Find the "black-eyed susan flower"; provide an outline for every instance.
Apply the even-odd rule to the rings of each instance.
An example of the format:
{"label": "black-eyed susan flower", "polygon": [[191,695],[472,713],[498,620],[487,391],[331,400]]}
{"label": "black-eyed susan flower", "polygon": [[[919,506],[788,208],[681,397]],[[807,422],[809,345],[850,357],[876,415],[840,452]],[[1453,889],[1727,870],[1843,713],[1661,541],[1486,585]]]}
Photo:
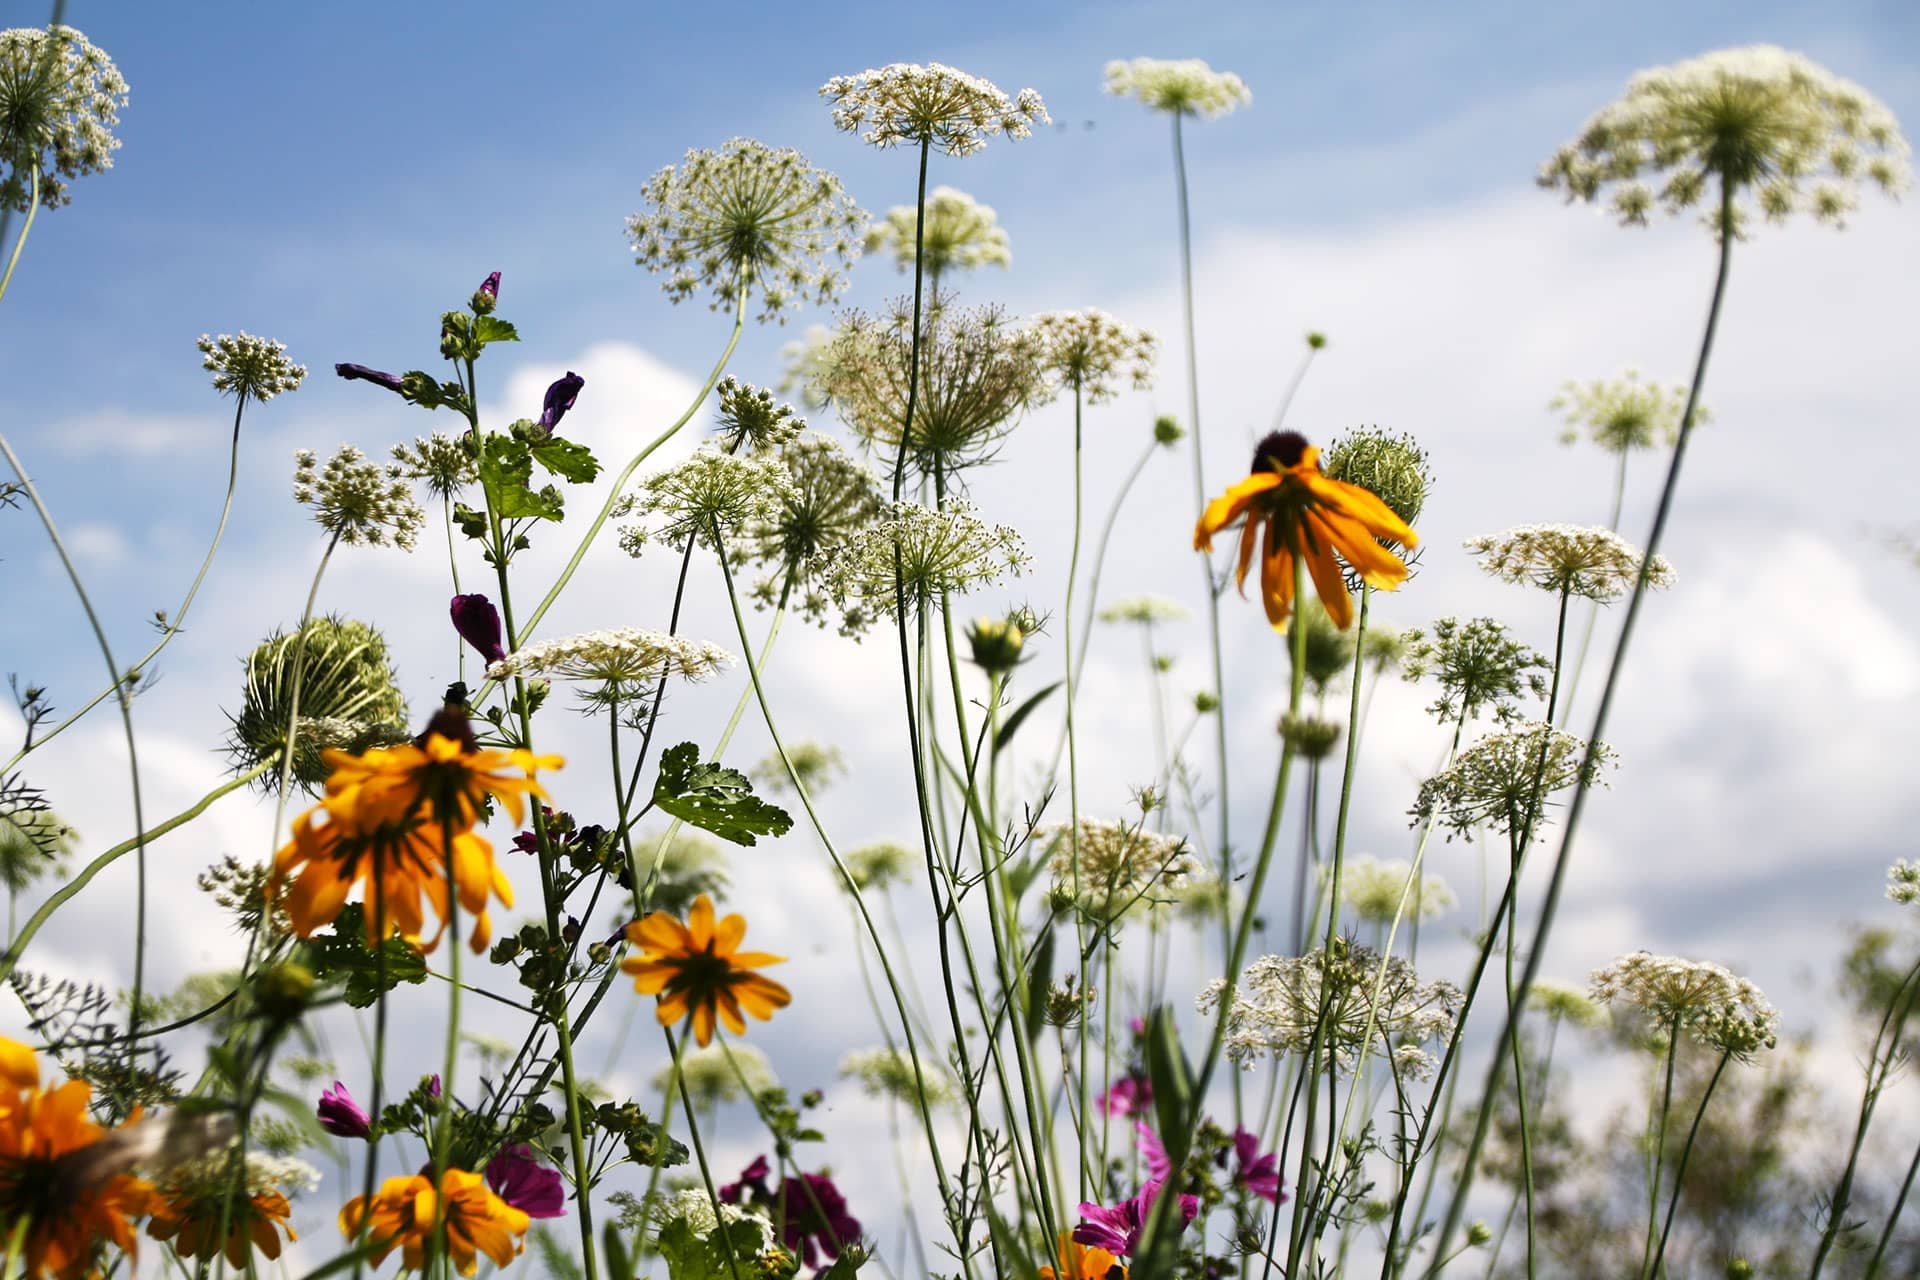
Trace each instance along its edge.
{"label": "black-eyed susan flower", "polygon": [[37,1061],[29,1048],[0,1037],[0,1193],[0,1221],[10,1233],[26,1223],[19,1247],[26,1277],[75,1280],[91,1271],[98,1246],[109,1243],[131,1259],[137,1246],[129,1219],[148,1212],[149,1185],[128,1173],[124,1159],[90,1160],[89,1155],[110,1133],[87,1116],[91,1089],[85,1082],[70,1081],[48,1090],[40,1087]]}
{"label": "black-eyed susan flower", "polygon": [[1383,539],[1411,549],[1419,542],[1416,533],[1379,498],[1361,486],[1327,478],[1320,468],[1319,450],[1296,432],[1275,432],[1263,438],[1256,450],[1250,474],[1207,505],[1194,531],[1195,550],[1211,550],[1213,536],[1237,521],[1244,521],[1234,576],[1244,592],[1245,574],[1259,551],[1261,595],[1270,622],[1276,630],[1285,630],[1293,610],[1295,557],[1301,559],[1330,617],[1343,629],[1352,623],[1352,606],[1342,578],[1341,559],[1367,584],[1382,590],[1396,589],[1408,576],[1404,562],[1375,539]]}
{"label": "black-eyed susan flower", "polygon": [[[149,1237],[169,1243],[178,1257],[209,1260],[222,1253],[233,1268],[244,1269],[251,1254],[277,1261],[286,1242],[299,1239],[290,1222],[292,1207],[284,1188],[304,1189],[317,1181],[317,1172],[302,1162],[249,1153],[245,1163],[245,1195],[233,1194],[234,1165],[225,1153],[180,1165],[158,1180],[150,1205]],[[223,1223],[227,1234],[219,1236]]]}
{"label": "black-eyed susan flower", "polygon": [[[477,749],[466,715],[450,706],[435,714],[419,742],[370,750],[358,756],[333,751],[324,757],[331,768],[326,784],[327,808],[364,832],[385,824],[401,824],[415,816],[464,831],[474,826],[488,795],[497,799],[516,824],[524,821],[523,795],[547,795],[532,775],[542,769],[557,769],[564,763],[560,756],[537,756],[523,748],[509,752]],[[500,772],[508,768],[520,770],[521,777]]]}
{"label": "black-eyed susan flower", "polygon": [[371,1256],[377,1266],[398,1246],[406,1271],[423,1271],[444,1220],[447,1253],[461,1275],[475,1276],[481,1252],[499,1267],[506,1267],[524,1248],[524,1236],[530,1225],[529,1214],[509,1204],[489,1188],[480,1174],[448,1167],[439,1189],[427,1173],[388,1178],[370,1201],[362,1195],[348,1202],[339,1215],[340,1231],[350,1239],[359,1235],[364,1225],[369,1240],[379,1242]]}
{"label": "black-eyed susan flower", "polygon": [[622,961],[622,971],[634,977],[636,992],[658,996],[657,1018],[664,1027],[690,1017],[694,1038],[703,1048],[712,1042],[716,1016],[737,1035],[746,1032],[743,1011],[761,1020],[770,1020],[775,1010],[791,1002],[787,988],[753,971],[785,960],[782,956],[738,950],[747,927],[744,917],[734,913],[716,921],[711,900],[703,894],[694,903],[685,923],[659,910],[627,926],[626,936],[641,952]]}

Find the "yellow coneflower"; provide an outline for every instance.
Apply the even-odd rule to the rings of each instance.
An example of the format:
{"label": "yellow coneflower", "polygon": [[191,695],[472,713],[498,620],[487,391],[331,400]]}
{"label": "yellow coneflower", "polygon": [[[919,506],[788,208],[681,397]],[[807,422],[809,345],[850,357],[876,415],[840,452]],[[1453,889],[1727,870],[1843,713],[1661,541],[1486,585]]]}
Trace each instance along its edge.
{"label": "yellow coneflower", "polygon": [[[170,1242],[178,1257],[209,1260],[222,1251],[231,1267],[244,1269],[253,1250],[270,1261],[279,1259],[285,1241],[298,1240],[290,1224],[291,1202],[281,1190],[269,1184],[250,1188],[245,1198],[235,1197],[223,1206],[224,1188],[217,1182],[170,1180],[153,1195],[147,1232],[154,1239]],[[217,1237],[223,1214],[228,1224],[224,1242]],[[218,1162],[223,1169],[227,1163],[222,1156]]]}
{"label": "yellow coneflower", "polygon": [[[278,852],[268,893],[282,899],[295,932],[303,938],[335,920],[355,887],[365,882],[365,918],[369,946],[377,946],[385,933],[396,932],[425,951],[437,946],[439,932],[424,941],[423,894],[443,922],[449,917],[449,877],[457,893],[461,909],[475,919],[469,945],[478,953],[490,940],[489,900],[496,896],[503,906],[513,906],[512,889],[485,839],[468,831],[454,831],[418,816],[365,832],[341,812],[335,797],[330,797],[294,822],[293,839]],[[325,811],[329,821],[316,826],[315,815]],[[446,860],[449,847],[452,855],[451,878]]]}
{"label": "yellow coneflower", "polygon": [[459,1273],[468,1277],[476,1274],[478,1253],[485,1253],[498,1267],[506,1267],[524,1248],[524,1236],[530,1225],[529,1214],[508,1204],[485,1185],[482,1175],[450,1167],[444,1171],[443,1196],[426,1173],[386,1179],[369,1206],[365,1196],[348,1201],[339,1216],[340,1230],[350,1239],[357,1237],[366,1221],[368,1239],[381,1243],[371,1256],[377,1266],[398,1246],[403,1252],[404,1269],[423,1272],[444,1218],[446,1249]]}
{"label": "yellow coneflower", "polygon": [[[1319,450],[1296,432],[1273,432],[1257,446],[1250,475],[1207,505],[1195,529],[1195,550],[1211,550],[1213,536],[1244,516],[1235,577],[1241,589],[1257,548],[1260,552],[1262,597],[1270,623],[1277,631],[1286,629],[1293,607],[1295,556],[1303,562],[1330,617],[1343,629],[1352,623],[1352,605],[1335,552],[1368,584],[1383,591],[1397,588],[1408,576],[1404,562],[1375,539],[1388,539],[1410,549],[1419,543],[1416,533],[1373,493],[1359,486],[1327,478],[1320,469]],[[1262,525],[1265,529],[1264,548],[1260,548]]]}
{"label": "yellow coneflower", "polygon": [[[466,714],[450,707],[435,714],[422,737],[422,743],[372,749],[360,755],[331,751],[322,754],[331,771],[325,786],[329,809],[338,817],[348,817],[363,831],[379,825],[403,823],[415,815],[465,831],[475,824],[487,796],[496,797],[516,824],[524,821],[523,795],[547,795],[531,775],[542,769],[558,769],[564,762],[559,756],[538,756],[522,748],[510,752],[477,749]],[[509,768],[521,770],[522,777],[499,772]]]}
{"label": "yellow coneflower", "polygon": [[105,1174],[90,1171],[84,1154],[110,1132],[87,1117],[91,1086],[75,1080],[46,1091],[38,1087],[38,1065],[31,1049],[0,1037],[0,1077],[12,1088],[0,1092],[0,1221],[10,1233],[22,1220],[27,1224],[21,1250],[26,1277],[77,1280],[91,1271],[98,1245],[109,1242],[131,1259],[137,1247],[130,1219],[147,1212],[150,1187],[110,1160]]}
{"label": "yellow coneflower", "polygon": [[1041,1280],[1126,1280],[1128,1268],[1106,1249],[1083,1245],[1073,1240],[1069,1232],[1061,1232],[1058,1236],[1058,1267],[1044,1265],[1037,1270]]}
{"label": "yellow coneflower", "polygon": [[695,900],[685,924],[665,912],[654,912],[625,928],[627,937],[641,952],[622,961],[621,970],[635,978],[635,991],[658,996],[657,1017],[667,1027],[691,1015],[693,1035],[701,1047],[711,1044],[716,1016],[738,1035],[746,1031],[742,1010],[761,1020],[770,1020],[775,1010],[790,1003],[790,993],[783,985],[750,971],[784,961],[784,957],[738,950],[747,926],[743,917],[733,913],[716,922],[711,900],[704,894]]}

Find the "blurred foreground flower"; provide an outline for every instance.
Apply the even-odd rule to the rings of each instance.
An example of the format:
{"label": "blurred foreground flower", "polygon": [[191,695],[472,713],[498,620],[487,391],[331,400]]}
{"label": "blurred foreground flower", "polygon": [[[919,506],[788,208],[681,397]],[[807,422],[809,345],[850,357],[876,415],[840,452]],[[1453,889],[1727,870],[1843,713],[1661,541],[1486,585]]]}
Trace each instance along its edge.
{"label": "blurred foreground flower", "polygon": [[442,1234],[451,1264],[464,1276],[476,1275],[478,1254],[484,1253],[499,1267],[506,1267],[524,1248],[524,1236],[530,1225],[530,1214],[509,1204],[487,1187],[479,1174],[448,1167],[438,1187],[428,1173],[388,1178],[373,1197],[356,1196],[340,1211],[339,1227],[350,1240],[364,1232],[373,1245],[370,1260],[377,1266],[399,1246],[405,1270],[424,1272]]}
{"label": "blurred foreground flower", "polygon": [[1104,69],[1106,91],[1117,96],[1132,97],[1153,109],[1176,115],[1222,116],[1252,101],[1252,94],[1239,75],[1214,70],[1201,59],[1167,60],[1143,57],[1127,61],[1109,61]]}
{"label": "blurred foreground flower", "polygon": [[1007,232],[998,225],[995,210],[974,200],[969,194],[948,186],[937,187],[928,193],[922,221],[913,205],[894,206],[866,235],[866,252],[889,251],[900,271],[912,272],[915,263],[916,225],[919,221],[920,256],[929,284],[934,286],[950,270],[969,270],[985,265],[1008,266],[1011,256]]}

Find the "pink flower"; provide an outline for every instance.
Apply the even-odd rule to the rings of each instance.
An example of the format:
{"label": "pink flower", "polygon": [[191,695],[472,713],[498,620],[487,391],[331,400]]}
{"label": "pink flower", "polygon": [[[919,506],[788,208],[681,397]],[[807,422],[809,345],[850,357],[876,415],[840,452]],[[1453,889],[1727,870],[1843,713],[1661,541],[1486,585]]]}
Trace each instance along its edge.
{"label": "pink flower", "polygon": [[551,1218],[564,1216],[566,1198],[563,1180],[558,1171],[540,1164],[535,1149],[528,1145],[520,1144],[504,1148],[489,1161],[484,1170],[485,1183],[503,1200],[534,1218]]}
{"label": "pink flower", "polygon": [[1143,1121],[1137,1121],[1135,1125],[1139,1150],[1147,1166],[1149,1181],[1162,1182],[1172,1174],[1173,1166],[1162,1142],[1150,1127]]}
{"label": "pink flower", "polygon": [[354,1100],[342,1082],[336,1080],[332,1088],[323,1091],[316,1109],[319,1122],[324,1130],[336,1136],[367,1139],[371,1132],[371,1119],[367,1112]]}
{"label": "pink flower", "polygon": [[1233,1177],[1234,1184],[1271,1203],[1277,1204],[1286,1198],[1281,1190],[1281,1180],[1276,1153],[1258,1154],[1259,1142],[1256,1134],[1241,1128],[1236,1131],[1233,1141],[1236,1158],[1236,1167]]}
{"label": "pink flower", "polygon": [[502,660],[506,654],[501,642],[502,633],[499,613],[485,594],[463,594],[452,597],[449,615],[456,630],[464,640],[475,648],[489,664]]}
{"label": "pink flower", "polygon": [[[1163,1184],[1159,1181],[1149,1181],[1137,1195],[1111,1208],[1092,1203],[1082,1203],[1077,1207],[1083,1220],[1072,1232],[1072,1241],[1083,1245],[1100,1248],[1118,1256],[1131,1256]],[[1183,1231],[1197,1214],[1199,1205],[1197,1196],[1183,1194],[1179,1196],[1180,1221],[1178,1230]]]}
{"label": "pink flower", "polygon": [[1096,1102],[1102,1114],[1108,1116],[1130,1116],[1144,1113],[1153,1103],[1153,1094],[1150,1082],[1144,1075],[1130,1073],[1114,1083]]}

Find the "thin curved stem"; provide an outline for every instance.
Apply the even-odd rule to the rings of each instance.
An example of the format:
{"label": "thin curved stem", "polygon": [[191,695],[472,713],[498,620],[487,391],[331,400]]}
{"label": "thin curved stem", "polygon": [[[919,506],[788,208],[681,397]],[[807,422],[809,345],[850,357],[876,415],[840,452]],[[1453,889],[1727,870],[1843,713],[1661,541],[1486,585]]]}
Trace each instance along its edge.
{"label": "thin curved stem", "polygon": [[1728,1052],[1723,1052],[1706,1089],[1691,1125],[1675,1169],[1673,1187],[1659,1241],[1647,1273],[1649,1277],[1658,1276],[1682,1191],[1688,1162],[1710,1100],[1732,1055]]}
{"label": "thin curved stem", "polygon": [[39,166],[36,159],[29,167],[29,197],[25,220],[20,233],[15,242],[4,272],[0,277],[0,300],[4,297],[34,222],[40,202]]}

